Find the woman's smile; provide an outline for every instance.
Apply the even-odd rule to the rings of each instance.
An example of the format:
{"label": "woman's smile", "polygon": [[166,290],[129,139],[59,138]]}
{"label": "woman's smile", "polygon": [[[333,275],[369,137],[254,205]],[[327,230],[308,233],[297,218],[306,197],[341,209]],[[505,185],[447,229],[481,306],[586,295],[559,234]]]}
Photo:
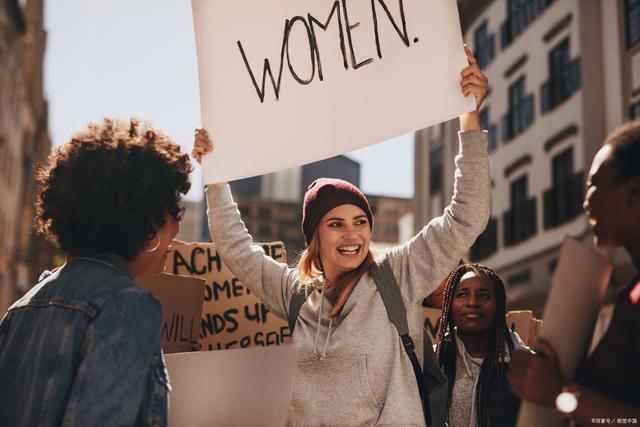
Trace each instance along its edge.
{"label": "woman's smile", "polygon": [[336,249],[341,255],[349,257],[357,256],[360,251],[362,247],[361,245],[357,244],[353,245],[346,245],[340,246]]}

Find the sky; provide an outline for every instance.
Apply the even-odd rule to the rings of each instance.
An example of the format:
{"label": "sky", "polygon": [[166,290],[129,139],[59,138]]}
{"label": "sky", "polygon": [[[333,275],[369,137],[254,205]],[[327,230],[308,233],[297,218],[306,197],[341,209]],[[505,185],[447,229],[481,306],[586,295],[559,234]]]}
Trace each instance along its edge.
{"label": "sky", "polygon": [[[45,2],[45,27],[47,34],[45,61],[45,91],[49,104],[49,127],[53,144],[62,144],[75,132],[83,128],[89,121],[99,121],[106,115],[126,119],[132,116],[151,121],[154,126],[164,131],[190,153],[193,142],[193,130],[200,125],[200,106],[194,33],[190,0],[57,0]],[[346,154],[361,163],[361,186],[364,193],[413,198],[413,134],[407,134],[389,141],[383,142]],[[200,171],[198,166],[192,177],[193,186],[188,198],[195,199],[201,198]]]}

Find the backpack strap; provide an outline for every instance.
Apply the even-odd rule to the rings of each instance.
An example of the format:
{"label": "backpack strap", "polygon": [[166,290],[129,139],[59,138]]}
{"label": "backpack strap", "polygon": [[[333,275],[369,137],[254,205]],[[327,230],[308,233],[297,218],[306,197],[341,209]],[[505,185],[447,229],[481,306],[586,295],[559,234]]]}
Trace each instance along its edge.
{"label": "backpack strap", "polygon": [[291,336],[292,337],[295,327],[297,318],[300,310],[302,306],[306,300],[306,296],[303,289],[297,289],[292,292],[290,300],[288,316],[287,318]]}
{"label": "backpack strap", "polygon": [[426,425],[431,427],[431,413],[429,401],[429,397],[423,375],[415,350],[415,346],[413,341],[409,334],[408,325],[405,306],[400,293],[400,290],[388,260],[387,258],[380,264],[376,263],[372,265],[370,271],[375,283],[382,298],[389,318],[396,328],[401,339],[405,351],[411,362],[418,387],[423,409]]}

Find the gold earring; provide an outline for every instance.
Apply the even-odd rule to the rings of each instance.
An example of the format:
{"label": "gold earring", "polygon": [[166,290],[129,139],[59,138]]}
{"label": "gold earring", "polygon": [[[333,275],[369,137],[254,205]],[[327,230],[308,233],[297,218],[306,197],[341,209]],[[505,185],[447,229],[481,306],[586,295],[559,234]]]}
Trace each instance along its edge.
{"label": "gold earring", "polygon": [[161,242],[160,239],[159,235],[156,233],[155,235],[157,239],[157,243],[153,248],[149,249],[146,249],[143,251],[148,253],[156,251],[159,247]]}

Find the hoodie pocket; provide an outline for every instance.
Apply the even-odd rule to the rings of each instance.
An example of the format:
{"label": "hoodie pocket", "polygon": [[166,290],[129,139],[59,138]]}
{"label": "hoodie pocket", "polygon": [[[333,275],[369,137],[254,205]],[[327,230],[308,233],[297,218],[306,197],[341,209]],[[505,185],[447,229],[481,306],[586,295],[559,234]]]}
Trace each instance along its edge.
{"label": "hoodie pocket", "polygon": [[369,380],[366,355],[333,356],[326,356],[323,360],[315,358],[298,361],[292,400],[292,412],[289,422],[293,425],[374,425],[379,416],[380,406],[373,393]]}

